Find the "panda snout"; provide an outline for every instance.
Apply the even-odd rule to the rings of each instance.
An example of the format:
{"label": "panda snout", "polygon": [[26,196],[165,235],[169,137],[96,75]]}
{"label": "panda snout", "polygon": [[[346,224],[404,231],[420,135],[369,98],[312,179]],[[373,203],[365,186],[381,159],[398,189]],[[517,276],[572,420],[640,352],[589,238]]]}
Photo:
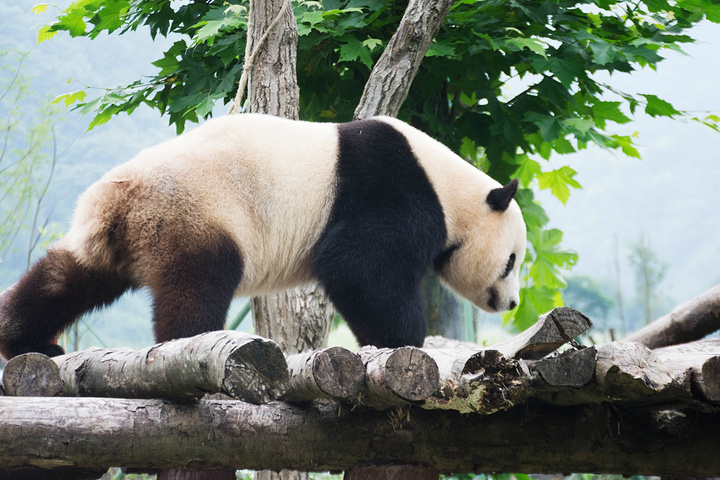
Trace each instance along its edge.
{"label": "panda snout", "polygon": [[504,310],[512,310],[516,308],[518,304],[518,298],[512,298],[506,303],[500,300],[500,295],[497,289],[493,287],[488,289],[488,295],[487,306],[490,311],[497,312]]}

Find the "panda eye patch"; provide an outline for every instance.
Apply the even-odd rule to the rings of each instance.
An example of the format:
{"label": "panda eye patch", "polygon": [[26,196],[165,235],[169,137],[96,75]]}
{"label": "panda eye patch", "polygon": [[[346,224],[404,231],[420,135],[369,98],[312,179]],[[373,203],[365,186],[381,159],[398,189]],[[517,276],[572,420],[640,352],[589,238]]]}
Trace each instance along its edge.
{"label": "panda eye patch", "polygon": [[502,278],[505,278],[510,274],[514,267],[516,256],[513,252],[510,256],[504,271]]}

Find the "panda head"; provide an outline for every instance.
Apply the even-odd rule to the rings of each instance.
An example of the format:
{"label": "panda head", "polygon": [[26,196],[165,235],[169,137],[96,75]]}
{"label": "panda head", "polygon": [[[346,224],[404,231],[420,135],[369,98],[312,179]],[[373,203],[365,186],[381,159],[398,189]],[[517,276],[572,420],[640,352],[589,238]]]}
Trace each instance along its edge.
{"label": "panda head", "polygon": [[519,184],[515,179],[503,187],[497,187],[481,193],[466,210],[463,228],[459,229],[448,250],[449,254],[438,270],[439,274],[451,288],[483,310],[490,312],[498,312],[515,308],[519,302],[519,282],[520,266],[525,256],[526,246],[526,227],[519,207],[514,199]]}

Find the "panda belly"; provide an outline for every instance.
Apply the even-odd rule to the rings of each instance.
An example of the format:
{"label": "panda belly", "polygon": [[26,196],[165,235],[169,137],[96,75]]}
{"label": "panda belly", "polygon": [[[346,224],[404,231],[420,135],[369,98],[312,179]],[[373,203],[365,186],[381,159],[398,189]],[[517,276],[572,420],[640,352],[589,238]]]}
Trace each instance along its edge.
{"label": "panda belly", "polygon": [[[206,180],[197,189],[207,216],[227,230],[239,248],[243,261],[242,279],[235,291],[236,296],[260,295],[279,291],[312,281],[311,262],[312,253],[327,223],[335,193],[337,154],[337,125],[286,121],[272,117],[248,115],[239,125],[231,126],[232,132],[219,141],[203,138],[202,145],[213,142],[214,152],[206,157],[203,176],[212,179],[213,188],[205,188]],[[268,132],[279,134],[273,139]]]}

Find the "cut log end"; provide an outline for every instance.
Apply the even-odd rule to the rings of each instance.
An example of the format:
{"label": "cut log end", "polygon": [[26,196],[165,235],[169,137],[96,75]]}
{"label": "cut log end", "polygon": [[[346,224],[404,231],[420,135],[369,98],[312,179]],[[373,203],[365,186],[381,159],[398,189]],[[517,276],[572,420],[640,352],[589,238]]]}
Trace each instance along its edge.
{"label": "cut log end", "polygon": [[594,347],[564,352],[556,357],[547,358],[539,361],[535,364],[535,368],[545,382],[549,385],[555,387],[573,387],[577,388],[588,384],[592,379],[595,373],[596,366],[597,352]]}
{"label": "cut log end", "polygon": [[386,366],[386,379],[389,388],[403,399],[413,402],[424,400],[437,390],[439,383],[439,371],[436,363],[428,354],[414,347],[404,347],[394,351],[387,361]]}
{"label": "cut log end", "polygon": [[27,353],[12,358],[5,367],[3,374],[3,388],[6,394],[12,396],[41,396],[48,397],[60,395],[63,390],[63,383],[61,379],[58,366],[50,357],[39,353]]}
{"label": "cut log end", "polygon": [[258,338],[242,346],[229,355],[225,364],[225,373],[222,384],[222,391],[234,398],[256,404],[264,403],[278,398],[285,392],[288,382],[288,372],[286,360],[279,346],[273,342]]}
{"label": "cut log end", "polygon": [[720,402],[720,357],[712,357],[704,362],[698,374],[696,374],[696,380],[699,385],[702,392],[706,399],[713,402]]}
{"label": "cut log end", "polygon": [[356,395],[364,383],[365,377],[365,369],[362,361],[359,356],[342,347],[330,347],[321,352],[313,366],[313,374],[315,382],[324,393],[330,396],[345,399]]}

